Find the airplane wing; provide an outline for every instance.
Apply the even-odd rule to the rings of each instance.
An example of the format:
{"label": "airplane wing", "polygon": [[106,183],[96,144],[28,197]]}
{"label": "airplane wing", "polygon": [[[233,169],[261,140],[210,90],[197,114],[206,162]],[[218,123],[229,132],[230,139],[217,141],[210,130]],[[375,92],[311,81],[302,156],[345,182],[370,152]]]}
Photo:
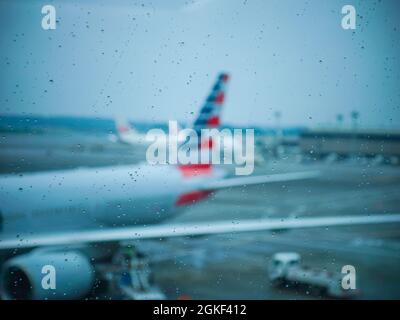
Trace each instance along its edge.
{"label": "airplane wing", "polygon": [[209,190],[214,190],[242,186],[240,187],[251,185],[267,183],[280,182],[284,182],[300,180],[316,178],[320,175],[320,171],[302,171],[304,172],[283,173],[279,174],[263,175],[244,177],[235,178],[231,178],[215,181],[211,181],[204,186],[204,189]]}
{"label": "airplane wing", "polygon": [[66,246],[80,244],[113,242],[117,242],[126,240],[157,239],[174,237],[195,236],[215,235],[220,234],[231,234],[245,232],[267,231],[325,227],[359,225],[393,223],[400,223],[400,214],[380,214],[376,215],[341,216],[331,217],[313,217],[297,218],[263,219],[220,221],[192,223],[169,224],[139,227],[112,228],[93,231],[84,231],[43,235],[24,238],[21,236],[17,238],[0,240],[0,249],[8,249],[29,248],[41,246]]}

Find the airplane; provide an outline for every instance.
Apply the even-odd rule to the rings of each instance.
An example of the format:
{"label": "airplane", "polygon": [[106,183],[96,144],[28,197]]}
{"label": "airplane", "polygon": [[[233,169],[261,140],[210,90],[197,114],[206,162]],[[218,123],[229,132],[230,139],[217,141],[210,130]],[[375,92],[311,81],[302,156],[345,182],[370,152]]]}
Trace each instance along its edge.
{"label": "airplane", "polygon": [[[116,134],[109,134],[108,138],[111,142],[134,146],[148,146],[152,141],[148,139],[146,134],[140,132],[133,127],[131,125],[127,119],[122,117],[117,117],[115,120],[115,126]],[[212,91],[208,97],[198,116],[194,120],[192,124],[188,124],[187,127],[195,130],[200,136],[200,131],[204,128],[204,124],[205,119],[210,122],[214,122],[213,127],[220,127],[220,118],[219,114],[222,106],[225,100],[225,92],[221,92],[219,96],[215,97],[214,105],[210,103],[210,99],[214,99],[213,92]],[[234,136],[228,136],[220,140],[221,145],[221,149],[225,148],[227,150],[234,150],[235,146],[242,145],[243,147],[243,142],[241,138]],[[176,140],[179,146],[186,143],[186,137],[179,135],[181,128],[178,122],[176,128],[169,126],[169,136],[177,136],[173,139]],[[265,161],[258,149],[253,155],[252,163],[261,164]],[[166,136],[164,142],[166,146],[168,143],[168,136]],[[218,84],[216,83],[212,90],[214,90]],[[211,114],[213,118],[207,118]],[[226,89],[227,83],[225,83],[225,91]],[[229,77],[226,73],[225,77]]]}
{"label": "airplane", "polygon": [[[225,92],[221,91],[218,97],[213,96],[214,89],[219,85],[216,83],[213,88],[213,90],[208,97],[198,116],[188,128],[191,128],[200,134],[200,130],[205,127],[205,121],[209,121],[215,127],[219,127],[220,123],[220,118],[219,114],[222,106],[225,100]],[[127,119],[122,117],[117,117],[115,120],[116,135],[110,135],[110,141],[131,145],[147,145],[151,142],[146,139],[146,134],[140,132],[133,127],[131,125]],[[180,128],[179,124],[175,131],[169,130],[169,134],[178,136],[178,143],[184,143],[186,140],[178,135]],[[233,139],[229,140],[225,141],[225,147],[232,147],[233,143]],[[227,82],[224,85],[226,91]],[[210,103],[212,99],[216,100],[212,103]],[[224,76],[229,77],[226,73]]]}
{"label": "airplane", "polygon": [[[219,190],[252,185],[317,178],[320,172],[312,171],[228,178],[223,170],[210,164],[166,165],[143,164],[100,168],[88,168],[0,177],[0,252],[3,257],[3,264],[0,276],[0,291],[2,299],[78,299],[86,296],[94,289],[101,262],[112,261],[124,241],[138,241],[146,239],[165,239],[173,237],[201,236],[217,234],[334,226],[391,223],[400,223],[400,214],[381,214],[365,216],[314,217],[308,218],[229,220],[195,223],[172,223],[167,221],[180,213],[188,206],[205,199]],[[229,76],[223,72],[219,77],[201,112],[202,120],[196,127],[218,127],[220,110]],[[49,291],[43,287],[43,269],[52,265],[57,271],[57,287]]]}
{"label": "airplane", "polygon": [[[116,130],[117,135],[111,134],[109,137],[112,142],[118,142],[129,145],[135,145],[147,146],[152,142],[146,139],[146,134],[140,132],[131,126],[128,120],[124,118],[119,117],[115,120]],[[174,135],[178,136],[178,132],[180,128],[178,127],[178,131],[174,132],[169,132],[170,135]],[[182,143],[186,141],[181,138],[177,138],[178,143]]]}
{"label": "airplane", "polygon": [[114,142],[119,142],[124,144],[133,145],[147,145],[148,143],[146,140],[146,135],[139,132],[129,124],[128,120],[124,118],[117,118],[115,121],[116,135],[110,135],[110,139]]}

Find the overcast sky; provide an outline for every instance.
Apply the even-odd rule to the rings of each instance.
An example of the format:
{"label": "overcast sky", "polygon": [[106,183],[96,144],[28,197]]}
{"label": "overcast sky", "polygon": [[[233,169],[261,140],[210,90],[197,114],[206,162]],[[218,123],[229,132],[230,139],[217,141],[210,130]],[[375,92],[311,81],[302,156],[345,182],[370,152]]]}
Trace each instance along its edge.
{"label": "overcast sky", "polygon": [[[282,111],[282,124],[319,126],[335,123],[335,114],[344,113],[348,122],[351,110],[359,110],[361,126],[400,128],[400,4],[397,0],[365,1],[307,0],[277,1],[255,0],[151,1],[48,1],[0,1],[0,15],[1,113],[24,114],[94,116],[102,117],[125,116],[131,120],[171,120],[190,121],[196,114],[219,71],[228,71],[232,76],[222,121],[237,124],[274,125],[274,110]],[[41,7],[47,4],[55,5],[58,22],[56,30],[44,31],[41,26]],[[354,4],[358,14],[356,31],[341,28],[341,9],[344,4]]]}

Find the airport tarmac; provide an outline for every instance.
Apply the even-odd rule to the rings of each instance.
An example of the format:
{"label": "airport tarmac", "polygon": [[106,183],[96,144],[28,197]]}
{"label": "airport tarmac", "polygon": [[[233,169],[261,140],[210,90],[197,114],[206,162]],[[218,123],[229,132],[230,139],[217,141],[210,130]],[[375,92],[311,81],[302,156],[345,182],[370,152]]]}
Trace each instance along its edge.
{"label": "airport tarmac", "polygon": [[0,174],[19,173],[26,172],[51,170],[70,169],[80,167],[95,167],[126,164],[136,163],[142,159],[145,151],[143,147],[133,149],[128,145],[112,142],[106,134],[98,135],[79,133],[67,131],[67,132],[51,134],[28,134],[20,133],[14,134],[4,133],[0,134]]}
{"label": "airport tarmac", "polygon": [[[353,265],[356,269],[356,281],[359,292],[358,299],[400,299],[400,235],[399,224],[376,226],[342,227],[298,230],[275,232],[263,232],[195,238],[179,238],[160,241],[142,241],[138,247],[150,256],[156,282],[170,299],[186,296],[197,299],[320,299],[325,297],[315,296],[308,289],[276,288],[270,284],[267,275],[267,265],[270,257],[276,252],[293,251],[300,253],[305,264],[313,268],[339,272],[344,265]],[[312,180],[254,186],[220,191],[207,200],[193,206],[175,218],[174,222],[247,219],[261,217],[283,218],[288,217],[382,214],[400,212],[400,168],[391,166],[360,164],[347,162],[325,163],[321,161],[302,163],[292,158],[267,161],[263,165],[256,167],[255,174],[262,174],[309,170],[318,170],[322,173],[319,178]],[[3,137],[0,146],[0,173],[18,173],[41,170],[137,163],[144,160],[144,149],[135,150],[131,147],[112,143],[104,137],[88,138],[83,135],[70,139],[60,148],[56,138],[54,148],[44,137],[42,143],[29,142],[36,137]],[[70,146],[82,146],[79,152]]]}
{"label": "airport tarmac", "polygon": [[[182,294],[188,294],[194,298],[205,299],[229,298],[234,299],[300,299],[323,298],[313,295],[305,289],[279,289],[272,287],[267,278],[267,265],[270,257],[276,252],[291,251],[300,253],[305,264],[319,270],[326,270],[340,273],[343,265],[353,265],[356,269],[357,288],[361,291],[357,298],[364,299],[400,299],[400,231],[398,225],[344,227],[296,230],[276,233],[265,232],[237,235],[225,235],[193,240],[184,240],[174,239],[171,249],[172,254],[179,246],[182,252],[194,252],[191,258],[169,262],[163,267],[159,263],[156,273],[163,285],[172,297]],[[304,165],[282,160],[275,163],[267,163],[265,168],[257,168],[257,173],[282,172],[289,170],[303,170],[316,169],[322,171],[319,179],[228,190],[219,192],[211,199],[194,206],[175,220],[179,221],[195,221],[229,219],[241,219],[263,217],[289,217],[351,215],[381,213],[392,213],[400,211],[400,169],[387,166],[364,168],[355,165],[337,164],[310,164]],[[180,273],[171,273],[172,268],[178,269]]]}

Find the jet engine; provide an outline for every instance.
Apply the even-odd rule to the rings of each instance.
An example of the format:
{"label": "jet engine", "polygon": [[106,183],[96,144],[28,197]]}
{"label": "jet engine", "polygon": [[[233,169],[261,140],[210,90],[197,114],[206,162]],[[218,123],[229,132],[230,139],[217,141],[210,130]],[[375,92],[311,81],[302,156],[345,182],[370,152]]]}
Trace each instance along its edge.
{"label": "jet engine", "polygon": [[30,299],[34,300],[49,299],[77,299],[83,297],[88,294],[93,285],[94,279],[94,269],[88,258],[79,251],[44,251],[38,249],[26,254],[12,258],[5,263],[2,269],[0,278],[2,299]]}

